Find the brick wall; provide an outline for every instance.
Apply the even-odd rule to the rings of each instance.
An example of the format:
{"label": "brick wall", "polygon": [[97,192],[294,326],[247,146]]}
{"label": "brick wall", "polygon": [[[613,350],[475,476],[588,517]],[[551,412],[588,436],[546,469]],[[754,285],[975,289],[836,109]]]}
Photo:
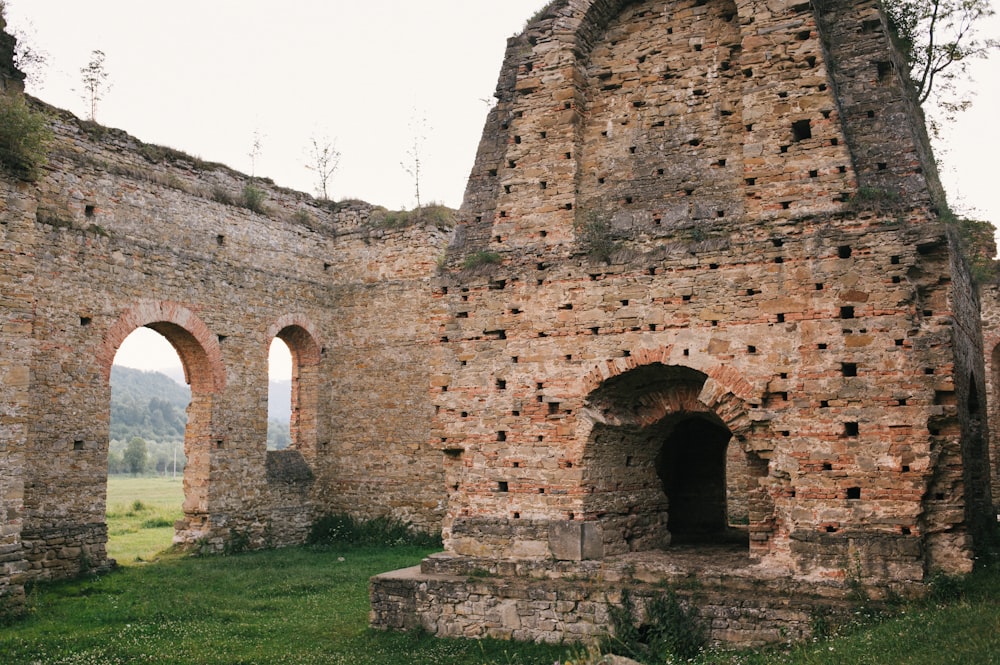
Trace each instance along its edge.
{"label": "brick wall", "polygon": [[[379,227],[367,203],[328,204],[136,140],[123,133],[79,121],[63,112],[50,108],[56,134],[45,176],[38,183],[5,184],[3,226],[4,334],[3,503],[5,557],[11,558],[9,580],[25,559],[33,578],[61,577],[106,564],[105,500],[110,392],[108,379],[116,348],[136,327],[147,326],[163,334],[176,347],[193,390],[186,435],[185,520],[176,537],[187,542],[203,538],[219,549],[233,531],[245,532],[256,547],[300,542],[316,514],[341,511],[367,517],[388,514],[427,530],[437,530],[443,510],[443,479],[437,452],[427,459],[431,409],[425,398],[432,334],[423,313],[431,303],[430,277],[451,229],[418,226],[394,229]],[[276,335],[290,344],[296,364],[296,452],[309,474],[275,474],[265,452],[268,347]],[[248,183],[265,193],[263,214],[235,205]]]}

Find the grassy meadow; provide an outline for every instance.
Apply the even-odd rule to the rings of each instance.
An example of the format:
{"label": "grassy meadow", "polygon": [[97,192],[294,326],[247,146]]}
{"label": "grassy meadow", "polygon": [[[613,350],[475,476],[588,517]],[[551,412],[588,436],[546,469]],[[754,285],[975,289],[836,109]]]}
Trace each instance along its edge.
{"label": "grassy meadow", "polygon": [[[156,555],[156,548],[168,547],[172,530],[158,523],[177,518],[180,505],[180,480],[117,478],[109,489],[109,528],[114,532],[112,555],[127,565],[109,574],[68,582],[38,585],[28,590],[28,616],[0,628],[0,664],[164,663],[179,664],[320,663],[360,665],[553,665],[593,665],[599,661],[573,646],[520,644],[492,641],[436,639],[422,633],[384,633],[368,630],[368,579],[372,574],[414,565],[433,549],[411,545],[383,546],[337,543],[227,556],[201,557],[170,551]],[[987,665],[1000,662],[1000,565],[992,563],[965,580],[953,580],[934,588],[933,599],[896,608],[888,615],[872,616],[859,605],[858,622],[834,638],[758,651],[706,651],[692,660],[655,660],[710,665]],[[136,565],[156,558],[155,564]]]}
{"label": "grassy meadow", "polygon": [[111,475],[108,482],[107,519],[109,539],[107,548],[109,557],[117,560],[119,565],[126,566],[149,561],[162,551],[171,546],[174,522],[182,517],[183,489],[181,476],[175,478]]}

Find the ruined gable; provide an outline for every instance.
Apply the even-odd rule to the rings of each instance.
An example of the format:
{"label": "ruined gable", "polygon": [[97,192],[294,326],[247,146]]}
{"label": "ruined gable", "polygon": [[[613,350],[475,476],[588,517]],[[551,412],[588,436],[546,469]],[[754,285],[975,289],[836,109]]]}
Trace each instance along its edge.
{"label": "ruined gable", "polygon": [[[943,201],[917,110],[909,96],[875,2],[816,3],[700,1],[580,2],[555,2],[522,35],[512,38],[449,255],[450,273],[439,281],[441,366],[431,393],[450,495],[444,529],[447,555],[426,560],[416,584],[475,569],[507,572],[484,595],[509,612],[488,611],[465,622],[449,613],[465,596],[442,581],[418,614],[420,624],[447,635],[479,633],[553,640],[600,630],[592,594],[550,620],[515,589],[545,568],[553,598],[570,591],[560,578],[608,579],[638,565],[637,579],[671,581],[678,567],[726,565],[720,589],[774,576],[838,587],[852,561],[864,583],[913,594],[930,570],[968,571],[974,554],[972,536],[989,518],[983,403],[973,396],[983,385],[976,296],[935,206]],[[755,641],[774,629],[772,609],[761,608],[761,619],[717,627],[716,639]],[[773,588],[776,597],[794,598],[794,588]],[[383,598],[375,588],[376,625]],[[785,627],[804,632],[805,621]]]}

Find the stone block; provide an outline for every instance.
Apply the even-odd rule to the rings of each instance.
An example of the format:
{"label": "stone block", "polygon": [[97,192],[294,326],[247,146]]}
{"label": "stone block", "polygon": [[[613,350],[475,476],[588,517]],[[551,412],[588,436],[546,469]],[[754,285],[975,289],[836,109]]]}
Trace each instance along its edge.
{"label": "stone block", "polygon": [[549,547],[552,554],[557,560],[575,561],[601,559],[604,553],[601,529],[600,525],[594,522],[566,521],[552,522],[549,528]]}

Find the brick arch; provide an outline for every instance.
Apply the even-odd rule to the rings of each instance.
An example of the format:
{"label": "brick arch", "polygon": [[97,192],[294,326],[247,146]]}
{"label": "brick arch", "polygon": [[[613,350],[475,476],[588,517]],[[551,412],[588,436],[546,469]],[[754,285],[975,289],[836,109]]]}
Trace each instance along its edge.
{"label": "brick arch", "polygon": [[196,314],[182,305],[167,301],[144,301],[129,307],[106,332],[97,358],[106,381],[110,381],[111,366],[118,348],[130,334],[140,327],[147,327],[163,335],[176,350],[182,362],[186,379],[191,387],[191,401],[187,409],[187,424],[184,437],[184,450],[187,460],[183,475],[184,495],[184,521],[176,525],[175,542],[193,542],[204,535],[209,527],[209,494],[212,462],[211,449],[214,441],[220,447],[224,442],[216,436],[213,415],[216,395],[224,389],[226,382],[226,373],[218,340]]}
{"label": "brick arch", "polygon": [[307,365],[314,365],[320,362],[323,345],[316,327],[307,316],[300,314],[285,314],[278,319],[267,329],[266,344],[270,344],[275,337],[281,339],[289,346],[296,364]]}
{"label": "brick arch", "polygon": [[299,451],[308,460],[314,460],[321,439],[319,414],[320,366],[324,349],[315,325],[309,318],[301,314],[286,314],[279,318],[268,329],[265,343],[269,346],[274,338],[281,339],[288,347],[292,357],[290,448]]}
{"label": "brick arch", "polygon": [[226,383],[226,374],[218,339],[193,311],[177,303],[166,301],[147,301],[133,305],[125,310],[105,334],[97,359],[105,380],[110,380],[111,367],[118,349],[128,336],[140,327],[147,327],[163,335],[177,352],[182,362],[186,379],[194,393],[215,393],[222,390]]}
{"label": "brick arch", "polygon": [[[667,523],[693,514],[689,509],[703,499],[712,507],[710,520],[695,519],[692,524],[711,523],[721,531],[709,537],[725,540],[733,530],[726,524],[747,523],[756,540],[748,543],[748,553],[759,554],[767,550],[773,529],[774,506],[767,493],[765,479],[769,472],[768,461],[757,454],[766,431],[754,431],[748,409],[759,400],[752,385],[731,366],[685,358],[685,366],[671,362],[671,347],[635,350],[627,357],[607,360],[595,366],[583,381],[584,417],[579,419],[578,439],[583,446],[581,462],[585,493],[584,510],[604,525],[606,554],[659,548],[669,543],[675,528]],[[681,463],[712,490],[696,501],[689,497],[689,489],[698,485],[683,480],[686,474],[663,475]],[[710,453],[679,444],[694,431],[713,440]],[[687,508],[670,518],[670,502]],[[619,488],[621,482],[630,488],[623,496]]]}
{"label": "brick arch", "polygon": [[[668,409],[676,410],[682,406],[691,411],[714,412],[737,440],[745,440],[750,432],[752,422],[749,417],[749,404],[760,401],[752,385],[744,379],[738,371],[730,366],[716,363],[703,364],[691,359],[684,359],[688,362],[684,367],[705,375],[705,380],[695,399],[688,396],[683,405],[674,403],[681,393],[650,395],[651,409],[641,417],[644,422],[655,422],[668,413]],[[593,368],[584,378],[581,394],[590,395],[608,380],[644,366],[657,363],[670,367],[676,366],[671,360],[672,347],[667,346],[656,349],[639,349],[627,357],[606,360]]]}

